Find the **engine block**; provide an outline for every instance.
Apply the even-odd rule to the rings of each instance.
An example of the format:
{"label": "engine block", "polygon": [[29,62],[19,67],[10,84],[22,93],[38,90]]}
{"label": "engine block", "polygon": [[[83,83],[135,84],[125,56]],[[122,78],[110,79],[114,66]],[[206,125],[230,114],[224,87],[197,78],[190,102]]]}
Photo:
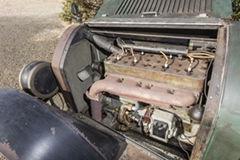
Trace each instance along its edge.
{"label": "engine block", "polygon": [[162,83],[180,87],[185,88],[192,89],[198,91],[202,91],[204,81],[206,77],[206,74],[208,63],[207,61],[200,59],[196,59],[192,64],[192,69],[189,73],[188,68],[190,64],[190,59],[183,57],[175,57],[173,56],[169,58],[168,63],[168,67],[165,68],[166,60],[164,56],[159,53],[159,54],[144,53],[136,52],[133,58],[132,54],[124,56],[119,59],[113,54],[107,58],[104,62],[106,72],[113,73],[121,75],[125,75],[144,79]]}

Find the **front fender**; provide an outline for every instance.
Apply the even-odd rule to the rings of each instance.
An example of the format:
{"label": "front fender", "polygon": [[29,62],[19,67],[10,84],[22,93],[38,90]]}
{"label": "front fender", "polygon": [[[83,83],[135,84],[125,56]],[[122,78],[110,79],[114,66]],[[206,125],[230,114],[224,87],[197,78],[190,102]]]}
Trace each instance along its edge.
{"label": "front fender", "polygon": [[[118,159],[125,149],[127,144],[122,136],[113,134],[112,131],[102,127],[90,125],[83,121],[78,120],[52,107],[47,105],[28,95],[12,89],[5,89],[0,91],[0,155],[12,160],[17,159],[29,160],[38,159],[62,159],[70,160],[79,159]],[[91,124],[98,125],[97,123],[91,120]]]}

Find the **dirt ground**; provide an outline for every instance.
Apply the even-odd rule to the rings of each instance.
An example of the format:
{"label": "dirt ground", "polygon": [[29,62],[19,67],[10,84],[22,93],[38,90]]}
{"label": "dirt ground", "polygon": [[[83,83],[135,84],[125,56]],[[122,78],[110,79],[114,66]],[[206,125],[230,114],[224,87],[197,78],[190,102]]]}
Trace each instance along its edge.
{"label": "dirt ground", "polygon": [[51,61],[55,47],[57,43],[59,38],[64,31],[68,26],[61,21],[58,16],[61,11],[61,7],[62,5],[60,0],[23,0],[0,0],[0,69],[1,67],[0,76],[0,88],[15,88],[19,89],[18,80],[18,76],[20,71],[25,64],[34,60],[38,60]]}

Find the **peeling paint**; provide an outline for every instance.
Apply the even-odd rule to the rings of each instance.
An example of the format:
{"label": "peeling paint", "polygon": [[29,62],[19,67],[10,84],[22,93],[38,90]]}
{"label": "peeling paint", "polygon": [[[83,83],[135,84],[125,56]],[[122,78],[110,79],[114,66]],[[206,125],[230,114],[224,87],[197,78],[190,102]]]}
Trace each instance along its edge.
{"label": "peeling paint", "polygon": [[90,142],[90,140],[84,135],[85,134],[79,131],[78,132],[82,137],[83,138],[91,145],[89,146],[92,146],[96,151],[97,152],[106,160],[107,160],[107,157],[99,150],[100,149],[93,144],[95,143]]}
{"label": "peeling paint", "polygon": [[55,127],[51,127],[53,128],[50,128],[50,130],[53,136],[55,135],[56,131],[55,132]]}
{"label": "peeling paint", "polygon": [[79,134],[82,138],[88,142],[91,147],[93,147],[94,150],[100,155],[101,155],[102,158],[107,160],[107,156],[106,158],[105,154],[102,153],[97,146],[96,146],[86,137],[84,133],[80,132],[78,128],[74,125],[72,120],[68,118],[62,116],[60,113],[56,112],[55,112],[58,116],[62,118],[65,122],[69,124],[72,128],[73,129],[75,130],[77,134]]}
{"label": "peeling paint", "polygon": [[9,159],[0,152],[0,159],[3,160],[9,160]]}
{"label": "peeling paint", "polygon": [[0,143],[0,153],[1,153],[10,160],[18,160],[19,158],[15,151],[16,150],[11,149],[10,145],[8,144],[10,143],[4,142],[2,143]]}
{"label": "peeling paint", "polygon": [[146,160],[157,160],[159,157],[158,158],[153,155],[149,152],[144,151],[146,150],[141,150],[137,148],[132,145],[128,145],[125,151],[120,158],[120,160],[129,160],[133,159],[144,160],[148,159]]}

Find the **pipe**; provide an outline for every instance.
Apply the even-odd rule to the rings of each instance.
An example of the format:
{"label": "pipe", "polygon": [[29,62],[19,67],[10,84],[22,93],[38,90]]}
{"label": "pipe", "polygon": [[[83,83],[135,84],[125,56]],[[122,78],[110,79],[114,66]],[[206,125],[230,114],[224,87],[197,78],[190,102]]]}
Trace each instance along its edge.
{"label": "pipe", "polygon": [[95,43],[98,46],[109,52],[119,54],[121,55],[122,54],[122,50],[119,48],[113,45],[111,41],[110,41],[105,37],[100,36],[93,33],[89,30],[89,29],[85,28],[81,30],[84,35],[84,37],[90,41]]}
{"label": "pipe", "polygon": [[217,48],[217,42],[206,41],[194,40],[190,40],[189,45],[189,50],[200,50],[198,49],[203,50],[212,50]]}
{"label": "pipe", "polygon": [[117,129],[121,131],[125,131],[124,132],[129,130],[131,127],[131,126],[127,119],[127,115],[126,112],[127,110],[130,111],[132,110],[132,105],[128,105],[124,104],[120,106],[120,109],[118,113],[118,121],[122,124],[118,125]]}
{"label": "pipe", "polygon": [[123,119],[124,113],[125,115],[126,110],[131,111],[132,109],[132,105],[130,105],[122,104],[120,107],[120,109],[118,113],[118,121],[121,123],[123,123],[124,120]]}
{"label": "pipe", "polygon": [[91,114],[93,119],[99,122],[102,120],[102,105],[99,101],[91,100],[90,102],[91,110]]}
{"label": "pipe", "polygon": [[[142,102],[159,106],[167,106],[172,105],[176,106],[185,107],[190,106],[195,103],[196,99],[196,93],[193,91],[189,90],[185,90],[176,88],[172,88],[171,86],[145,80],[142,79],[125,76],[121,76],[121,79],[123,79],[123,81],[119,81],[119,77],[116,75],[112,74],[108,74],[108,75],[105,79],[97,81],[92,85],[89,91],[90,92],[86,92],[87,97],[92,100],[99,101],[99,94],[103,92],[107,92],[112,94]],[[140,81],[142,84],[140,87],[138,84]],[[148,84],[151,83],[151,85]]]}
{"label": "pipe", "polygon": [[117,127],[117,129],[124,132],[128,131],[131,127],[131,125],[129,121],[128,123],[127,116],[128,115],[124,114],[123,119],[123,124],[119,124]]}
{"label": "pipe", "polygon": [[112,53],[120,54],[120,55],[122,54],[122,50],[119,48],[115,46],[106,38],[101,36],[95,35],[93,35],[93,41],[100,47],[106,50],[107,51],[111,52]]}
{"label": "pipe", "polygon": [[[116,40],[119,47],[122,48],[126,49],[130,49],[132,48],[134,50],[146,52],[156,53],[160,53],[160,51],[162,51],[167,54],[177,55],[181,54],[179,55],[186,55],[188,54],[188,50],[186,49],[172,49],[160,47],[156,47],[144,46],[132,44],[128,44],[124,43],[124,42],[121,38],[117,38]],[[173,46],[172,48],[174,48]]]}
{"label": "pipe", "polygon": [[[82,29],[82,31],[83,33],[85,38],[92,42],[93,42],[98,46],[109,52],[114,53],[121,55],[123,54],[122,49],[119,48],[129,49],[131,48],[138,51],[149,52],[156,53],[160,53],[160,51],[162,51],[167,54],[178,55],[187,55],[188,51],[187,49],[172,49],[166,48],[160,47],[162,48],[157,47],[141,46],[142,45],[127,44],[123,43],[123,42],[120,37],[116,39],[117,43],[120,48],[117,47],[113,45],[111,41],[110,41],[105,37],[97,35],[93,33],[89,30],[86,28]],[[176,48],[177,46],[176,47],[172,47],[172,48]]]}

